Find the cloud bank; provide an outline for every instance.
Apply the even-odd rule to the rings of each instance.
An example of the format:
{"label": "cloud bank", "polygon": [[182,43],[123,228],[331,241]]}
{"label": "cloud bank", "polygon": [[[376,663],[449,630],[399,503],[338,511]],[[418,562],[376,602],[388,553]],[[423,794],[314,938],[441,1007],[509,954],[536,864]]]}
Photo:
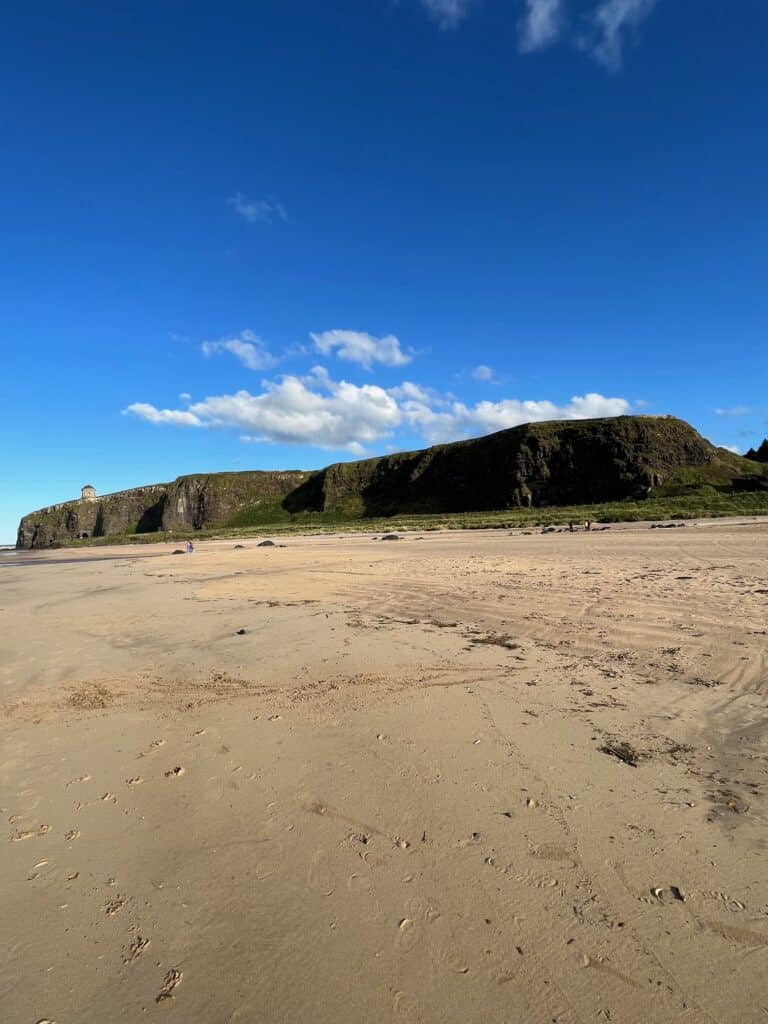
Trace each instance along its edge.
{"label": "cloud bank", "polygon": [[442,443],[485,434],[531,422],[562,419],[583,419],[624,415],[630,411],[631,405],[626,399],[606,397],[597,393],[589,393],[583,396],[575,396],[563,405],[547,400],[504,399],[497,402],[482,401],[470,406],[456,399],[445,405],[414,398],[401,401],[403,421],[416,430],[428,444]]}
{"label": "cloud bank", "polygon": [[162,409],[145,402],[135,402],[122,411],[152,424],[236,431],[244,441],[308,445],[323,449],[345,450],[353,454],[363,454],[370,445],[392,440],[398,431],[418,437],[428,444],[446,442],[479,435],[533,421],[556,419],[582,419],[626,414],[631,407],[627,399],[592,393],[574,397],[562,405],[549,400],[522,400],[510,397],[497,402],[483,401],[470,405],[407,380],[390,389],[373,384],[358,385],[344,380],[334,380],[323,366],[314,367],[307,376],[285,375],[263,383],[258,394],[245,390],[208,397],[183,409]]}
{"label": "cloud bank", "polygon": [[134,403],[124,411],[154,424],[230,429],[240,432],[244,441],[310,445],[326,449],[341,449],[361,455],[364,446],[389,435],[403,421],[397,400],[381,387],[374,385],[359,386],[343,381],[332,381],[323,367],[315,367],[307,378],[289,375],[264,384],[261,393],[253,394],[246,390],[210,397],[189,406],[187,410],[161,410],[145,403]]}

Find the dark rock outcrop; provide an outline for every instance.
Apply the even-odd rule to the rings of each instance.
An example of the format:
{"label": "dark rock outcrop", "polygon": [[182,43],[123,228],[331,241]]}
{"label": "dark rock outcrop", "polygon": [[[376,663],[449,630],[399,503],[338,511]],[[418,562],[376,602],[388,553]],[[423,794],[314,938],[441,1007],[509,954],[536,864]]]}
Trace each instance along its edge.
{"label": "dark rock outcrop", "polygon": [[768,463],[768,439],[767,437],[757,449],[750,448],[745,454],[745,458],[760,463]]}
{"label": "dark rock outcrop", "polygon": [[475,511],[582,504],[645,497],[662,487],[707,485],[737,489],[765,486],[768,476],[761,466],[710,444],[685,422],[671,417],[631,417],[527,424],[476,439],[435,446],[429,449],[331,465],[320,471],[248,472],[183,476],[171,483],[146,486],[94,499],[65,502],[23,517],[19,528],[17,548],[42,548],[91,537],[114,537],[163,531],[178,532],[233,526],[262,526],[296,517],[322,516],[336,521],[359,517]]}

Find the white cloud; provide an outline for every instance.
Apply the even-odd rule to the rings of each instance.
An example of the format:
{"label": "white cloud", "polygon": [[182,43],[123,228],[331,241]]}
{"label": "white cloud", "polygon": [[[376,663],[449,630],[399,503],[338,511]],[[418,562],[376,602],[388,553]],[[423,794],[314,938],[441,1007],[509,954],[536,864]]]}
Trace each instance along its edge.
{"label": "white cloud", "polygon": [[373,385],[357,386],[344,381],[333,382],[322,368],[316,368],[310,377],[284,376],[277,381],[266,382],[262,393],[254,395],[245,390],[229,395],[214,396],[193,404],[187,412],[159,410],[145,403],[136,403],[125,410],[153,423],[175,423],[181,426],[198,426],[234,429],[244,434],[243,440],[295,444],[310,444],[321,448],[344,449],[356,454],[363,452],[363,446],[388,436],[401,423],[401,414],[395,399],[380,387]]}
{"label": "white cloud", "polygon": [[270,222],[276,219],[287,221],[287,216],[286,210],[280,202],[274,199],[269,200],[261,199],[250,200],[247,196],[239,192],[225,200],[235,211],[251,224],[258,222]]}
{"label": "white cloud", "polygon": [[187,402],[191,401],[192,397],[190,393],[184,392],[179,394],[179,400]]}
{"label": "white cloud", "polygon": [[475,5],[476,0],[422,0],[422,4],[428,13],[438,24],[441,29],[445,30],[455,28],[462,19],[466,17],[471,7]]}
{"label": "white cloud", "polygon": [[470,406],[449,395],[443,395],[407,380],[389,390],[373,384],[359,385],[332,379],[325,368],[316,365],[306,376],[285,375],[263,383],[261,393],[254,394],[246,390],[206,398],[182,410],[159,409],[149,403],[134,403],[123,411],[155,424],[236,430],[243,441],[310,445],[325,449],[344,449],[353,454],[361,454],[374,443],[399,448],[404,437],[394,436],[400,429],[419,436],[426,444],[441,443],[484,434],[529,422],[558,419],[580,419],[621,415],[630,411],[631,405],[625,398],[610,398],[594,393],[574,397],[562,405],[546,400],[503,399],[497,402],[482,401]]}
{"label": "white cloud", "polygon": [[132,404],[123,410],[123,415],[132,414],[153,424],[170,424],[178,426],[191,426],[198,427],[204,425],[192,412],[180,410],[158,409],[150,404],[141,402]]}
{"label": "white cloud", "polygon": [[714,411],[717,416],[742,416],[750,413],[750,408],[745,406],[735,406],[730,408],[716,408]]}
{"label": "white cloud", "polygon": [[493,369],[484,364],[479,364],[471,370],[471,375],[474,380],[481,382],[491,382],[495,376]]}
{"label": "white cloud", "polygon": [[526,12],[520,23],[520,39],[519,48],[522,53],[528,53],[540,50],[550,45],[556,41],[560,33],[562,25],[562,0],[526,0]]}
{"label": "white cloud", "polygon": [[412,400],[425,403],[429,403],[435,400],[433,394],[430,390],[422,388],[421,386],[409,381],[404,381],[403,383],[395,387],[389,389],[388,393],[399,400]]}
{"label": "white cloud", "polygon": [[506,399],[496,402],[482,401],[471,407],[459,401],[453,401],[446,410],[437,410],[425,402],[407,401],[402,404],[405,421],[419,430],[429,443],[442,443],[458,439],[485,434],[530,422],[564,419],[584,419],[624,415],[630,411],[630,403],[624,398],[609,398],[596,393],[589,393],[583,396],[574,396],[567,404],[560,406],[546,399],[541,401]]}
{"label": "white cloud", "polygon": [[[627,33],[638,28],[658,4],[660,0],[594,0],[595,6],[587,16],[588,30],[581,38],[576,37],[575,44],[581,49],[589,52],[600,63],[613,72],[621,69],[624,43]],[[519,51],[524,54],[538,52],[557,42],[564,33],[566,0],[520,0],[526,7],[519,21]],[[442,30],[455,29],[480,0],[421,0],[421,5]]]}
{"label": "white cloud", "polygon": [[734,454],[741,455],[742,453],[742,449],[735,445],[729,445],[720,445],[719,447],[723,448],[728,451]]}
{"label": "white cloud", "polygon": [[318,333],[309,333],[317,350],[326,355],[334,353],[341,359],[359,364],[369,371],[377,363],[391,367],[406,365],[412,361],[412,357],[401,350],[399,339],[393,335],[388,335],[378,338],[364,332],[341,330],[331,330]]}
{"label": "white cloud", "polygon": [[206,357],[224,352],[228,352],[235,356],[243,365],[252,370],[261,370],[269,368],[275,365],[277,361],[266,349],[262,340],[251,330],[243,330],[238,337],[221,339],[216,341],[203,341],[200,348]]}
{"label": "white cloud", "polygon": [[620,70],[622,63],[624,35],[626,30],[636,28],[653,10],[659,0],[602,0],[592,15],[592,21],[599,34],[599,38],[588,47],[596,59],[610,70],[615,71]]}
{"label": "white cloud", "polygon": [[574,396],[567,405],[561,408],[560,412],[563,419],[585,419],[620,416],[628,414],[630,410],[630,404],[625,398],[605,397],[598,393],[589,393],[583,396]]}

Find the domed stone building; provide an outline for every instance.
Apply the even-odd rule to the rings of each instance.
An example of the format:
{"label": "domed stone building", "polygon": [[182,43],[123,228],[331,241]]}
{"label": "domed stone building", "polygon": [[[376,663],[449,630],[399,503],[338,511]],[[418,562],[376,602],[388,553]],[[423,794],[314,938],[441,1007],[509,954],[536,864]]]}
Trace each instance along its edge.
{"label": "domed stone building", "polygon": [[96,492],[95,487],[91,484],[85,484],[81,489],[81,499],[87,501],[92,501],[96,500]]}

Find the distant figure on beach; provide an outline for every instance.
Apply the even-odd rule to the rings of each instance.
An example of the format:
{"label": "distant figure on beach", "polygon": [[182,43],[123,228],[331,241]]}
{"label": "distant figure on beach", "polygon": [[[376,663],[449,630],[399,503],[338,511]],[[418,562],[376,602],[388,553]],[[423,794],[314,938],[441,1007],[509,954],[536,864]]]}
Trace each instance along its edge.
{"label": "distant figure on beach", "polygon": [[191,540],[188,540],[186,544],[186,552],[188,553],[192,553],[194,552],[194,548],[193,544]]}
{"label": "distant figure on beach", "polygon": [[573,533],[574,531],[574,525],[572,521],[569,521],[568,525],[569,527],[569,532]]}

